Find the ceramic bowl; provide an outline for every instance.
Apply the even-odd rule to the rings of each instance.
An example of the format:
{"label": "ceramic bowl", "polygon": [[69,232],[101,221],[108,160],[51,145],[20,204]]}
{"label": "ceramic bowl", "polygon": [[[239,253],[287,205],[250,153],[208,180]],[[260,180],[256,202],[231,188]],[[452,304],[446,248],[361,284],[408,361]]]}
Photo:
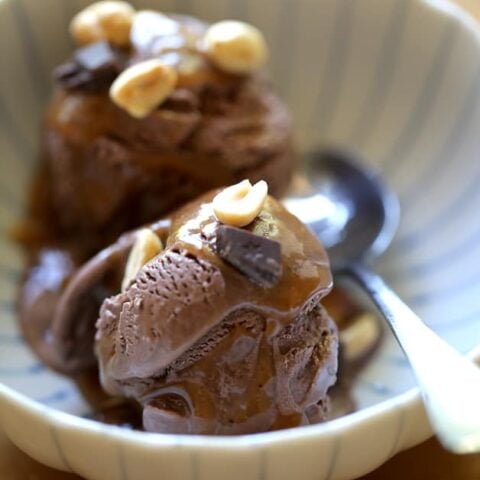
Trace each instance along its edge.
{"label": "ceramic bowl", "polygon": [[[472,354],[480,344],[480,226],[477,215],[480,209],[480,133],[480,41],[476,25],[470,17],[446,1],[398,0],[167,0],[135,1],[136,6],[191,13],[213,21],[234,16],[255,23],[264,31],[273,49],[270,68],[278,90],[293,110],[299,142],[306,150],[325,145],[356,150],[383,172],[388,183],[400,197],[403,215],[395,243],[375,266],[436,333],[463,352]],[[55,468],[71,471],[93,480],[123,479],[218,480],[291,480],[351,479],[374,469],[397,452],[425,440],[431,432],[406,360],[390,336],[353,386],[359,412],[319,425],[263,434],[226,438],[147,434],[128,431],[87,420],[88,408],[69,380],[45,369],[26,347],[16,327],[14,307],[16,285],[21,267],[21,254],[7,238],[8,229],[21,215],[26,189],[35,162],[40,118],[51,88],[50,72],[72,49],[67,33],[68,20],[86,2],[71,0],[0,0],[0,218],[3,234],[0,249],[0,423],[13,442],[36,459]]]}

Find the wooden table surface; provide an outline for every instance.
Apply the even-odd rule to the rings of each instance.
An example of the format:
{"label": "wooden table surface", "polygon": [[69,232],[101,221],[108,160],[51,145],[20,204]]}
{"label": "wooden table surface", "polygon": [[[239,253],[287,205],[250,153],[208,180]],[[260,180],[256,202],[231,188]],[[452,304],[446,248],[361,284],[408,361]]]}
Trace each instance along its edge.
{"label": "wooden table surface", "polygon": [[[467,456],[455,456],[444,451],[438,443],[432,439],[424,444],[399,454],[376,471],[362,478],[361,480],[480,480],[480,454]],[[0,480],[82,480],[78,476],[54,471],[37,463],[21,452],[7,439],[0,430]],[[480,0],[455,0],[471,12],[480,20]]]}

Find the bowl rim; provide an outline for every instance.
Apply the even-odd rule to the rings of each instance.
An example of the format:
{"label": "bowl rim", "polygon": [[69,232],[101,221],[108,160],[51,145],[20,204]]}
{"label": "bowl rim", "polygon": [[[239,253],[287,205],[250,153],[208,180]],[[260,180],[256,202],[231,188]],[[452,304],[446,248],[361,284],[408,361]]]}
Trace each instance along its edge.
{"label": "bowl rim", "polygon": [[[109,425],[93,420],[80,417],[43,404],[5,385],[0,382],[0,401],[17,404],[32,413],[44,417],[45,421],[60,429],[75,429],[92,433],[100,433],[104,436],[125,443],[133,443],[137,446],[150,447],[186,447],[196,450],[214,450],[233,451],[251,449],[263,446],[275,446],[303,439],[336,436],[352,428],[359,428],[375,418],[380,420],[388,413],[400,409],[407,413],[423,406],[418,387],[414,387],[396,396],[355,412],[323,423],[263,433],[228,436],[172,434],[155,433],[129,430],[115,425]],[[412,0],[431,9],[433,14],[450,17],[459,23],[471,36],[476,43],[480,57],[480,27],[472,15],[461,7],[450,0]],[[466,354],[474,361],[480,361],[480,344]],[[0,14],[3,7],[16,0],[0,0]],[[432,433],[430,429],[416,443],[427,439]],[[410,444],[405,446],[399,445],[398,449],[414,445]]]}
{"label": "bowl rim", "polygon": [[[0,399],[16,403],[33,413],[44,417],[58,428],[63,429],[71,429],[86,430],[93,433],[97,432],[111,439],[119,440],[147,446],[180,447],[187,447],[199,450],[213,449],[227,451],[278,445],[312,437],[316,438],[324,436],[336,436],[352,428],[361,427],[374,418],[379,419],[383,415],[399,409],[407,411],[422,407],[422,399],[418,387],[414,387],[407,391],[394,397],[358,411],[323,423],[269,432],[228,436],[210,435],[166,434],[131,430],[126,429],[119,426],[105,424],[94,420],[80,417],[40,403],[0,383]],[[466,355],[473,361],[480,361],[480,345]]]}

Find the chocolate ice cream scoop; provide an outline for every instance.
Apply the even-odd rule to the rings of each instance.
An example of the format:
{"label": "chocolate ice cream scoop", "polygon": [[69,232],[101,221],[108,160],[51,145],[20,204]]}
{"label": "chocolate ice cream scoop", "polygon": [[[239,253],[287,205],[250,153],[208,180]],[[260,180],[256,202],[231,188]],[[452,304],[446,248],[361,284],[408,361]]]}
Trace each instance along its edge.
{"label": "chocolate ice cream scoop", "polygon": [[[144,229],[128,233],[77,270],[57,253],[51,258],[65,266],[63,276],[52,282],[52,294],[47,297],[36,294],[35,283],[25,289],[22,301],[24,315],[40,313],[36,322],[24,322],[24,328],[33,347],[46,363],[61,371],[76,372],[95,363],[93,334],[101,302],[95,346],[103,388],[110,394],[136,400],[143,409],[143,422],[145,430],[161,432],[224,434],[257,432],[321,421],[328,406],[327,390],[336,380],[338,340],[336,326],[319,302],[330,290],[332,281],[326,252],[307,228],[271,197],[267,197],[257,217],[243,229],[222,224],[215,217],[212,201],[217,192],[211,192],[177,211],[170,219],[149,225],[150,234],[158,237],[155,248],[165,247],[131,277],[134,253],[141,259],[135,248]],[[45,269],[52,262],[45,257]]]}
{"label": "chocolate ice cream scoop", "polygon": [[[141,10],[133,16],[129,45],[121,47],[103,40],[78,48],[69,60],[55,71],[56,89],[45,116],[42,138],[44,181],[48,186],[50,207],[54,214],[47,219],[63,237],[71,237],[93,246],[84,258],[101,249],[123,232],[160,217],[206,191],[247,178],[253,181],[264,179],[269,182],[272,194],[278,196],[284,193],[290,181],[295,162],[291,145],[291,121],[287,109],[275,94],[264,74],[255,70],[236,75],[219,67],[205,45],[209,25],[191,17]],[[157,67],[132,75],[132,68],[153,64]],[[162,89],[162,71],[171,83]],[[136,117],[133,112],[143,111],[144,106],[149,114]],[[153,95],[153,105],[149,101],[148,95]],[[157,106],[154,100],[164,97]]]}
{"label": "chocolate ice cream scoop", "polygon": [[[330,290],[332,281],[326,252],[309,230],[272,198],[268,197],[258,217],[245,228],[229,230],[216,219],[212,205],[214,194],[210,193],[183,208],[173,216],[171,227],[165,240],[165,249],[140,269],[134,280],[125,291],[104,301],[97,326],[96,351],[100,367],[102,387],[112,394],[136,399],[144,408],[144,429],[160,432],[227,434],[256,432],[314,422],[322,419],[327,403],[327,390],[335,382],[337,365],[337,329],[320,304],[320,299]],[[244,256],[245,265],[256,257],[257,268],[253,270],[232,262],[232,253]],[[258,285],[265,272],[269,272],[267,284]],[[231,248],[228,258],[224,247],[229,241]]]}

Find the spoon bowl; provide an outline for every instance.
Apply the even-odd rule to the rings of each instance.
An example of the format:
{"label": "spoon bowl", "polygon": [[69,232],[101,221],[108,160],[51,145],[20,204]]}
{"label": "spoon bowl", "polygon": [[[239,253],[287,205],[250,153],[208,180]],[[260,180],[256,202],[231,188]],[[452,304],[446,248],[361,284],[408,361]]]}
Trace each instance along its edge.
{"label": "spoon bowl", "polygon": [[284,202],[287,208],[311,228],[327,248],[333,270],[339,270],[357,260],[368,260],[383,253],[390,244],[398,227],[400,216],[400,208],[398,198],[382,181],[379,172],[361,166],[360,160],[350,161],[356,156],[330,150],[309,153],[306,158],[302,190],[299,195],[287,198]]}

